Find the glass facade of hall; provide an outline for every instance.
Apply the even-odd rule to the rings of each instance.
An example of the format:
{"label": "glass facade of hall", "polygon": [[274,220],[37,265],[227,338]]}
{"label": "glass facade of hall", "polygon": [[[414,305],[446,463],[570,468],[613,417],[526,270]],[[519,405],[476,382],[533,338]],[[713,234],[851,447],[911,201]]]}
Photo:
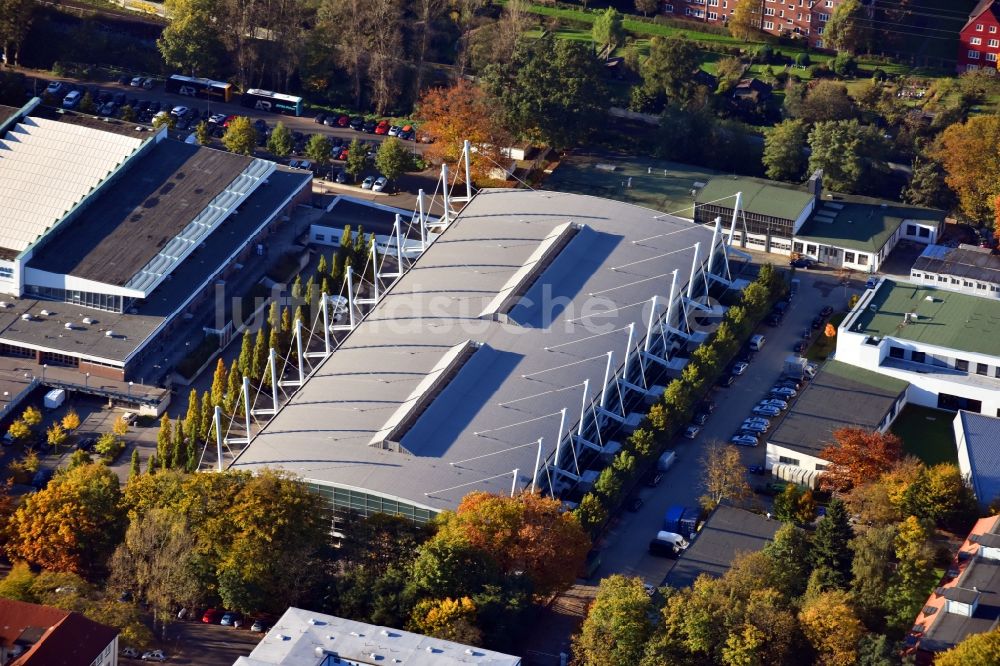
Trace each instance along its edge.
{"label": "glass facade of hall", "polygon": [[133,304],[135,299],[114,295],[32,285],[26,285],[25,292],[29,295],[41,299],[68,303],[110,312],[122,313]]}
{"label": "glass facade of hall", "polygon": [[428,509],[416,507],[405,502],[363,492],[310,482],[305,482],[308,489],[321,497],[330,515],[331,520],[335,526],[348,522],[353,518],[364,518],[380,513],[404,517],[418,524],[424,524],[430,521],[436,513]]}

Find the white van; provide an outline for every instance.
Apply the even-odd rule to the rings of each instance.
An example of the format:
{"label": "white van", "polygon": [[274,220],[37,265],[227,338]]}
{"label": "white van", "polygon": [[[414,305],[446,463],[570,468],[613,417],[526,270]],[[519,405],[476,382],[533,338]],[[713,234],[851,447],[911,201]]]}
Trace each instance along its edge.
{"label": "white van", "polygon": [[669,450],[663,453],[658,460],[657,465],[657,471],[661,472],[665,472],[669,470],[677,459],[676,452]]}
{"label": "white van", "polygon": [[754,351],[760,351],[765,344],[766,340],[765,335],[757,334],[752,336],[749,342],[749,348]]}
{"label": "white van", "polygon": [[680,550],[686,549],[689,545],[689,542],[682,536],[676,533],[660,530],[656,536],[656,540],[664,543],[668,543]]}

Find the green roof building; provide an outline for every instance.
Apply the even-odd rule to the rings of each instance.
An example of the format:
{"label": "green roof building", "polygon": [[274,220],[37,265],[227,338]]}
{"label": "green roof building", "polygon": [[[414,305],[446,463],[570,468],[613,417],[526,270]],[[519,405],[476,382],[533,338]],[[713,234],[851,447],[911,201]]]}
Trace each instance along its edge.
{"label": "green roof building", "polygon": [[[731,229],[734,242],[753,250],[803,257],[833,267],[872,272],[877,270],[899,240],[906,239],[927,244],[935,244],[943,228],[945,212],[868,197],[822,192],[822,172],[816,172],[805,184],[797,185],[741,176],[719,176],[711,179],[696,195],[695,221],[706,225],[721,217],[726,228]],[[738,214],[733,225],[734,210],[738,208]]]}

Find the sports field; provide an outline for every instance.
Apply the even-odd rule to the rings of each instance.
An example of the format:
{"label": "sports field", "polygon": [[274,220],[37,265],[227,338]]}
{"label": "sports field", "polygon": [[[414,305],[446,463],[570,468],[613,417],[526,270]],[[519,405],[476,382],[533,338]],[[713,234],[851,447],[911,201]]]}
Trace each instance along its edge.
{"label": "sports field", "polygon": [[604,154],[579,154],[566,157],[541,185],[545,189],[598,196],[626,202],[687,218],[693,218],[693,190],[698,182],[702,184],[721,173],[713,170],[661,160]]}

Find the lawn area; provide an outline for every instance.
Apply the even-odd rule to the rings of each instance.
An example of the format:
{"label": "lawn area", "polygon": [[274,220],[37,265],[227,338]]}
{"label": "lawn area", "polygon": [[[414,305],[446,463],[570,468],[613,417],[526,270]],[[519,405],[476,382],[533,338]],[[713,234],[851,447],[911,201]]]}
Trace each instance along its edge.
{"label": "lawn area", "polygon": [[[836,335],[832,337],[825,337],[824,332],[825,328],[820,330],[819,334],[813,343],[807,348],[805,356],[812,362],[821,363],[826,360],[831,353],[833,353],[836,347]],[[829,323],[836,329],[846,316],[847,313],[836,313],[829,318]]]}
{"label": "lawn area", "polygon": [[891,431],[902,439],[904,451],[917,457],[929,465],[945,462],[957,463],[957,454],[952,423],[955,415],[951,412],[912,405],[906,405],[891,427]]}
{"label": "lawn area", "polygon": [[571,155],[564,159],[541,186],[545,189],[605,197],[688,218],[693,218],[693,198],[690,192],[696,182],[704,183],[720,173],[709,169],[650,158],[616,155]]}

